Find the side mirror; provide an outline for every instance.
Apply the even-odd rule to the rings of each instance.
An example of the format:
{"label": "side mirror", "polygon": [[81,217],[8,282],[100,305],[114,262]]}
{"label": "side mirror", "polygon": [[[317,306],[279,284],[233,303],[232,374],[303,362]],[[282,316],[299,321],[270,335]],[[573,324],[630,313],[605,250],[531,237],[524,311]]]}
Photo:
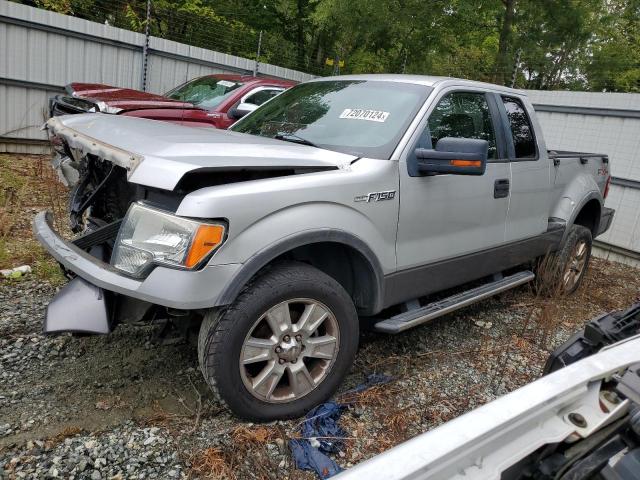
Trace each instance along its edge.
{"label": "side mirror", "polygon": [[236,107],[229,109],[228,116],[229,116],[235,119],[239,119],[250,113],[258,108],[258,106],[253,104],[247,103],[240,103]]}
{"label": "side mirror", "polygon": [[487,140],[446,137],[439,140],[434,149],[417,148],[415,152],[419,172],[424,175],[448,174],[467,175],[481,175],[485,174],[489,146]]}

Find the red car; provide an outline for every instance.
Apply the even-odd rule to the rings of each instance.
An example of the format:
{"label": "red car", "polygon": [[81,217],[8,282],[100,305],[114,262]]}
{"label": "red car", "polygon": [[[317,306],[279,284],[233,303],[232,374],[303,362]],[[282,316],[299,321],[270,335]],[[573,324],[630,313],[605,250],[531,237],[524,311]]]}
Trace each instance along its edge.
{"label": "red car", "polygon": [[212,126],[222,129],[226,129],[237,120],[296,83],[292,81],[270,78],[225,74],[216,74],[196,78],[171,90],[164,95],[158,95],[142,91],[99,84],[73,83],[66,86],[67,94],[51,97],[49,105],[51,116],[93,112],[97,112],[140,117],[166,121],[191,126]]}

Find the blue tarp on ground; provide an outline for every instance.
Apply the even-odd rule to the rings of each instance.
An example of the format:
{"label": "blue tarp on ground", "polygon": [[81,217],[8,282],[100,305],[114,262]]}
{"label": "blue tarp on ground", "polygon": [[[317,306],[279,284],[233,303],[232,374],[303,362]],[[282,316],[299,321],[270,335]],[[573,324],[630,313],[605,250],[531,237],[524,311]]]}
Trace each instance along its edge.
{"label": "blue tarp on ground", "polygon": [[[342,470],[326,453],[337,453],[342,445],[342,438],[346,437],[346,432],[339,426],[339,419],[346,406],[331,402],[327,402],[311,410],[307,415],[301,426],[301,439],[292,439],[289,443],[293,458],[297,468],[305,470],[313,470],[324,480],[338,473]],[[317,446],[312,446],[312,438],[318,442]]]}
{"label": "blue tarp on ground", "polygon": [[[337,403],[332,401],[320,405],[309,412],[301,426],[301,438],[289,440],[289,444],[296,467],[300,469],[315,471],[322,480],[327,479],[343,470],[327,454],[338,453],[343,445],[343,439],[348,435],[339,424],[339,420],[344,410],[348,408],[348,404]],[[389,382],[391,377],[381,374],[370,374],[364,383],[345,393],[359,393],[371,387]]]}

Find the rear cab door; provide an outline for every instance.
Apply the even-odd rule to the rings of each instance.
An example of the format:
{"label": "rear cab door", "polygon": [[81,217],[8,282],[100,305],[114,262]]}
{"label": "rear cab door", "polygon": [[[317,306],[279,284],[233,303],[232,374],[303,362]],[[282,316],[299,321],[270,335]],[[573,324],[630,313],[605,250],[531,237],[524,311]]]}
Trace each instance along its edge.
{"label": "rear cab door", "polygon": [[506,243],[537,236],[547,231],[552,197],[551,193],[550,164],[545,144],[532,107],[525,97],[516,94],[496,93],[494,95],[501,118],[501,123],[506,141],[507,157],[511,170],[510,199],[506,222],[505,239]]}

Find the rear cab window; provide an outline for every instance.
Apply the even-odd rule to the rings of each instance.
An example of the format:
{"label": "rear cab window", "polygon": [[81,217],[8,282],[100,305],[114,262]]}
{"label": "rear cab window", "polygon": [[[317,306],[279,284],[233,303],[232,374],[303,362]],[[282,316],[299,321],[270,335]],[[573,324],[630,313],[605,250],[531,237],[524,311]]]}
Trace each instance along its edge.
{"label": "rear cab window", "polygon": [[536,143],[531,122],[521,101],[514,97],[502,96],[502,100],[506,113],[513,142],[515,153],[515,159],[528,159],[533,160],[537,159],[537,154]]}
{"label": "rear cab window", "polygon": [[263,88],[251,94],[245,98],[243,103],[247,103],[259,106],[266,102],[272,98],[278,95],[284,91],[284,89],[268,88]]}

